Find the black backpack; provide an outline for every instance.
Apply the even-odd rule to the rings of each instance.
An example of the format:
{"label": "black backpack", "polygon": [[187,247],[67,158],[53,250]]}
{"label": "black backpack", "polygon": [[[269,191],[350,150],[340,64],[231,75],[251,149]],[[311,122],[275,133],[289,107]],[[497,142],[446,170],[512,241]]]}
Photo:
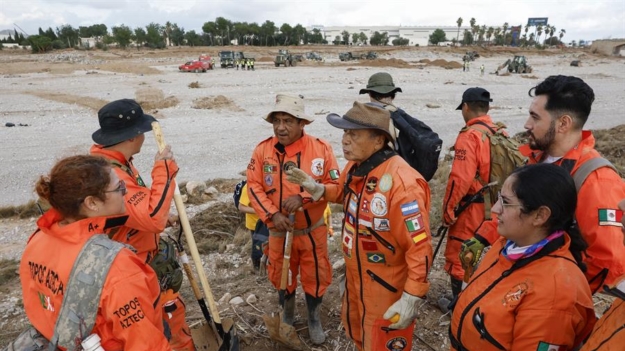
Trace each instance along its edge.
{"label": "black backpack", "polygon": [[235,185],[235,189],[233,194],[233,198],[234,204],[237,209],[238,210],[240,199],[242,192],[243,187],[246,185],[247,181],[244,179]]}
{"label": "black backpack", "polygon": [[396,142],[396,151],[408,164],[422,175],[426,181],[431,180],[438,168],[439,156],[442,149],[442,141],[437,134],[431,128],[421,121],[411,116],[401,109],[391,105],[386,105],[385,108],[391,112],[391,118],[395,127],[399,132]]}

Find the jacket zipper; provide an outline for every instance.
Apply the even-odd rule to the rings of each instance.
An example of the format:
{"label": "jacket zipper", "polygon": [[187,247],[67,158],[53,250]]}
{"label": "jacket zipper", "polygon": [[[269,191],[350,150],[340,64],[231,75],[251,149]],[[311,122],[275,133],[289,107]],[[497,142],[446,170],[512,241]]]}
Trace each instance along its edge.
{"label": "jacket zipper", "polygon": [[486,328],[484,314],[480,312],[479,306],[474,312],[473,319],[473,324],[478,331],[482,338],[484,339],[500,350],[505,350],[505,348],[490,334]]}
{"label": "jacket zipper", "polygon": [[365,271],[372,279],[381,285],[388,290],[394,293],[396,293],[398,290],[380,277],[370,270],[369,269]]}
{"label": "jacket zipper", "polygon": [[376,232],[371,228],[370,227],[366,227],[366,228],[372,236],[373,236],[383,245],[394,254],[395,254],[395,250],[394,246],[389,243],[388,241],[383,238]]}

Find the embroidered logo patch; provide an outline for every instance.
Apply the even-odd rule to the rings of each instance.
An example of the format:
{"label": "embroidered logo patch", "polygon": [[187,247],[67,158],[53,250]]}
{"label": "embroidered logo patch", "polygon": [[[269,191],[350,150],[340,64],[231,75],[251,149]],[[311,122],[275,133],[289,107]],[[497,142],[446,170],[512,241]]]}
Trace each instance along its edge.
{"label": "embroidered logo patch", "polygon": [[265,184],[270,187],[273,185],[273,178],[271,174],[266,174],[264,177]]}
{"label": "embroidered logo patch", "polygon": [[268,164],[264,164],[263,167],[263,173],[267,173],[272,174],[277,172],[277,166],[275,165]]}
{"label": "embroidered logo patch", "polygon": [[47,296],[40,292],[38,292],[38,296],[43,309],[53,312],[55,311],[55,309],[51,301],[51,297]]}
{"label": "embroidered logo patch", "polygon": [[296,163],[292,161],[287,161],[283,166],[283,170],[286,171],[292,168],[297,167],[297,165]]}
{"label": "embroidered logo patch", "polygon": [[402,215],[406,216],[417,213],[421,210],[420,209],[417,201],[416,200],[405,204],[403,204],[399,207],[401,207]]}
{"label": "embroidered logo patch", "polygon": [[529,284],[527,282],[523,282],[516,285],[507,292],[503,298],[502,301],[503,306],[515,308],[519,304],[523,296],[528,292],[529,288]]}
{"label": "embroidered logo patch", "polygon": [[368,193],[372,193],[374,192],[378,182],[378,178],[374,177],[372,177],[368,179],[365,186],[366,188],[366,192]]}
{"label": "embroidered logo patch", "polygon": [[365,251],[377,251],[378,249],[378,247],[376,241],[368,240],[361,240],[362,246]]}
{"label": "embroidered logo patch", "polygon": [[340,174],[338,170],[334,169],[329,171],[329,174],[332,180],[335,180],[339,178],[340,176]]}
{"label": "embroidered logo patch", "polygon": [[555,351],[564,350],[566,346],[562,345],[558,345],[550,344],[546,342],[542,341],[540,341],[536,350],[537,351]]}
{"label": "embroidered logo patch", "polygon": [[381,178],[379,184],[379,188],[381,192],[386,192],[391,189],[393,181],[392,182],[392,177],[390,174],[386,173]]}
{"label": "embroidered logo patch", "polygon": [[386,218],[374,218],[374,230],[379,231],[390,231],[390,223],[388,219]]}
{"label": "embroidered logo patch", "polygon": [[389,340],[386,344],[386,348],[390,351],[401,351],[405,350],[405,349],[408,344],[407,340],[403,337],[396,337],[394,338]]}
{"label": "embroidered logo patch", "polygon": [[622,227],[621,220],[624,212],[616,209],[599,209],[598,211],[599,225],[604,226],[613,226]]}
{"label": "embroidered logo patch", "polygon": [[371,201],[371,211],[374,215],[379,216],[385,216],[387,213],[387,205],[385,196],[381,194],[377,193],[373,196],[373,197]]}
{"label": "embroidered logo patch", "polygon": [[383,254],[379,253],[367,253],[367,259],[369,262],[376,263],[385,263],[385,257]]}
{"label": "embroidered logo patch", "polygon": [[359,220],[359,224],[363,226],[371,228],[372,227],[371,218],[365,215],[360,215]]}
{"label": "embroidered logo patch", "polygon": [[313,175],[317,176],[321,176],[323,175],[324,167],[323,169],[324,161],[322,158],[317,158],[312,161],[311,171]]}

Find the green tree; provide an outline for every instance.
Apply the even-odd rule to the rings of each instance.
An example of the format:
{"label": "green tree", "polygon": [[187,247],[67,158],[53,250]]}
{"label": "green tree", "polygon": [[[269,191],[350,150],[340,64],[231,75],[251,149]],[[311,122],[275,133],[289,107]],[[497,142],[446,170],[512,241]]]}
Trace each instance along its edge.
{"label": "green tree", "polygon": [[503,31],[502,35],[504,39],[503,44],[505,47],[506,43],[505,41],[507,29],[509,28],[509,23],[507,22],[506,21],[503,25]]}
{"label": "green tree", "polygon": [[389,41],[388,34],[387,32],[383,32],[381,33],[377,31],[375,31],[371,37],[369,41],[371,45],[387,45]]}
{"label": "green tree", "polygon": [[474,41],[474,39],[473,35],[471,31],[467,29],[465,29],[463,35],[463,45],[467,46],[468,45],[472,45]]}
{"label": "green tree", "polygon": [[132,39],[133,33],[131,29],[127,26],[122,24],[121,26],[112,27],[112,37],[119,47],[126,49],[130,43]]}
{"label": "green tree", "polygon": [[98,41],[104,36],[108,34],[108,29],[106,25],[104,24],[97,24],[89,27],[89,31],[90,35],[89,37],[93,37],[94,38]]}
{"label": "green tree", "polygon": [[392,40],[392,44],[395,46],[407,46],[409,43],[409,39],[405,38],[403,38],[399,37]]}
{"label": "green tree", "polygon": [[351,38],[353,44],[356,45],[358,43],[359,39],[359,33],[352,33]]}
{"label": "green tree", "polygon": [[70,24],[66,24],[60,27],[57,27],[56,32],[57,36],[59,40],[63,41],[66,47],[73,47],[77,45],[79,40],[78,35],[79,34],[78,29],[73,28]]}
{"label": "green tree", "polygon": [[202,38],[197,34],[195,30],[192,30],[184,34],[184,37],[187,42],[188,46],[200,46],[202,43]]}
{"label": "green tree", "polygon": [[459,34],[460,28],[463,22],[463,21],[462,17],[459,17],[456,22],[458,27],[456,42],[457,42],[459,38]]}
{"label": "green tree", "polygon": [[[232,25],[232,22],[223,17],[217,17],[215,21],[217,32],[220,36],[221,40],[221,45],[230,45],[230,33]],[[226,40],[223,39],[225,38]]]}
{"label": "green tree", "polygon": [[283,36],[283,45],[288,45],[289,42],[292,34],[293,29],[288,23],[284,23],[280,28],[280,31]]}
{"label": "green tree", "polygon": [[215,22],[211,21],[207,22],[206,21],[202,27],[202,29],[203,33],[207,35],[210,39],[210,41],[211,45],[215,46],[214,39],[215,38],[217,31],[217,27]]}
{"label": "green tree", "polygon": [[494,29],[493,27],[489,27],[487,30],[486,35],[488,42],[489,46],[490,44],[490,42],[492,35],[493,37]]}
{"label": "green tree", "polygon": [[341,43],[341,36],[339,35],[337,35],[333,41],[332,40],[333,45],[340,45]]}
{"label": "green tree", "polygon": [[438,43],[447,41],[446,35],[444,31],[442,29],[438,28],[429,36],[429,42],[434,45],[438,45]]}
{"label": "green tree", "polygon": [[145,30],[141,27],[137,27],[134,31],[134,39],[136,42],[136,44],[138,51],[140,47],[141,47],[146,43],[147,39],[147,34]]}
{"label": "green tree", "polygon": [[312,44],[322,44],[322,43],[324,39],[322,34],[321,33],[320,29],[314,28],[308,37],[308,42]]}
{"label": "green tree", "polygon": [[294,44],[299,46],[302,42],[306,33],[306,29],[300,24],[299,23],[294,27],[293,28],[292,33],[294,40]]}
{"label": "green tree", "polygon": [[269,38],[272,38],[272,45],[275,45],[274,35],[277,29],[274,22],[267,20],[260,26],[260,36],[265,38],[265,46],[269,46],[268,41]]}
{"label": "green tree", "polygon": [[41,53],[46,52],[52,50],[52,40],[48,37],[44,35],[33,35],[28,37],[28,43],[31,47],[31,51],[34,53]]}
{"label": "green tree", "polygon": [[163,37],[168,46],[172,46],[171,39],[172,25],[170,21],[167,21],[164,28],[163,29]]}
{"label": "green tree", "polygon": [[368,38],[365,34],[364,32],[360,32],[359,35],[359,40],[363,45],[367,45]]}
{"label": "green tree", "polygon": [[166,47],[164,39],[162,34],[164,27],[158,23],[152,22],[146,26],[146,43],[148,47],[162,49]]}
{"label": "green tree", "polygon": [[350,33],[346,30],[344,30],[341,34],[341,38],[343,42],[345,45],[349,45],[349,43]]}
{"label": "green tree", "polygon": [[566,30],[564,29],[560,29],[559,36],[560,41],[562,41],[562,36],[563,38],[564,34],[566,34]]}
{"label": "green tree", "polygon": [[184,28],[180,28],[175,22],[172,26],[172,29],[170,35],[170,39],[172,44],[176,46],[180,46],[185,44],[184,43],[185,37],[184,39],[185,32]]}

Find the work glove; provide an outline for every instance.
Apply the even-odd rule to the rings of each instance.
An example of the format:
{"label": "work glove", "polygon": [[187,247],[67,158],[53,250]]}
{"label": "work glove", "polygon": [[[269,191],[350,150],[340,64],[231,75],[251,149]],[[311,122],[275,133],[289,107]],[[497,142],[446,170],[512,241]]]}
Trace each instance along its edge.
{"label": "work glove", "polygon": [[300,169],[292,167],[284,172],[287,174],[287,181],[297,184],[303,187],[312,197],[314,201],[319,200],[323,195],[325,191],[325,187],[323,185],[319,184],[309,175]]}
{"label": "work glove", "polygon": [[[388,310],[384,313],[383,318],[395,323],[389,325],[389,329],[404,329],[408,327],[417,316],[417,303],[424,300],[416,296],[403,292],[401,298],[388,308]],[[399,318],[395,317],[397,314]]]}
{"label": "work glove", "polygon": [[470,266],[475,267],[480,259],[484,249],[488,244],[485,239],[476,234],[475,236],[463,242],[460,250],[459,257],[462,267],[466,270]]}

